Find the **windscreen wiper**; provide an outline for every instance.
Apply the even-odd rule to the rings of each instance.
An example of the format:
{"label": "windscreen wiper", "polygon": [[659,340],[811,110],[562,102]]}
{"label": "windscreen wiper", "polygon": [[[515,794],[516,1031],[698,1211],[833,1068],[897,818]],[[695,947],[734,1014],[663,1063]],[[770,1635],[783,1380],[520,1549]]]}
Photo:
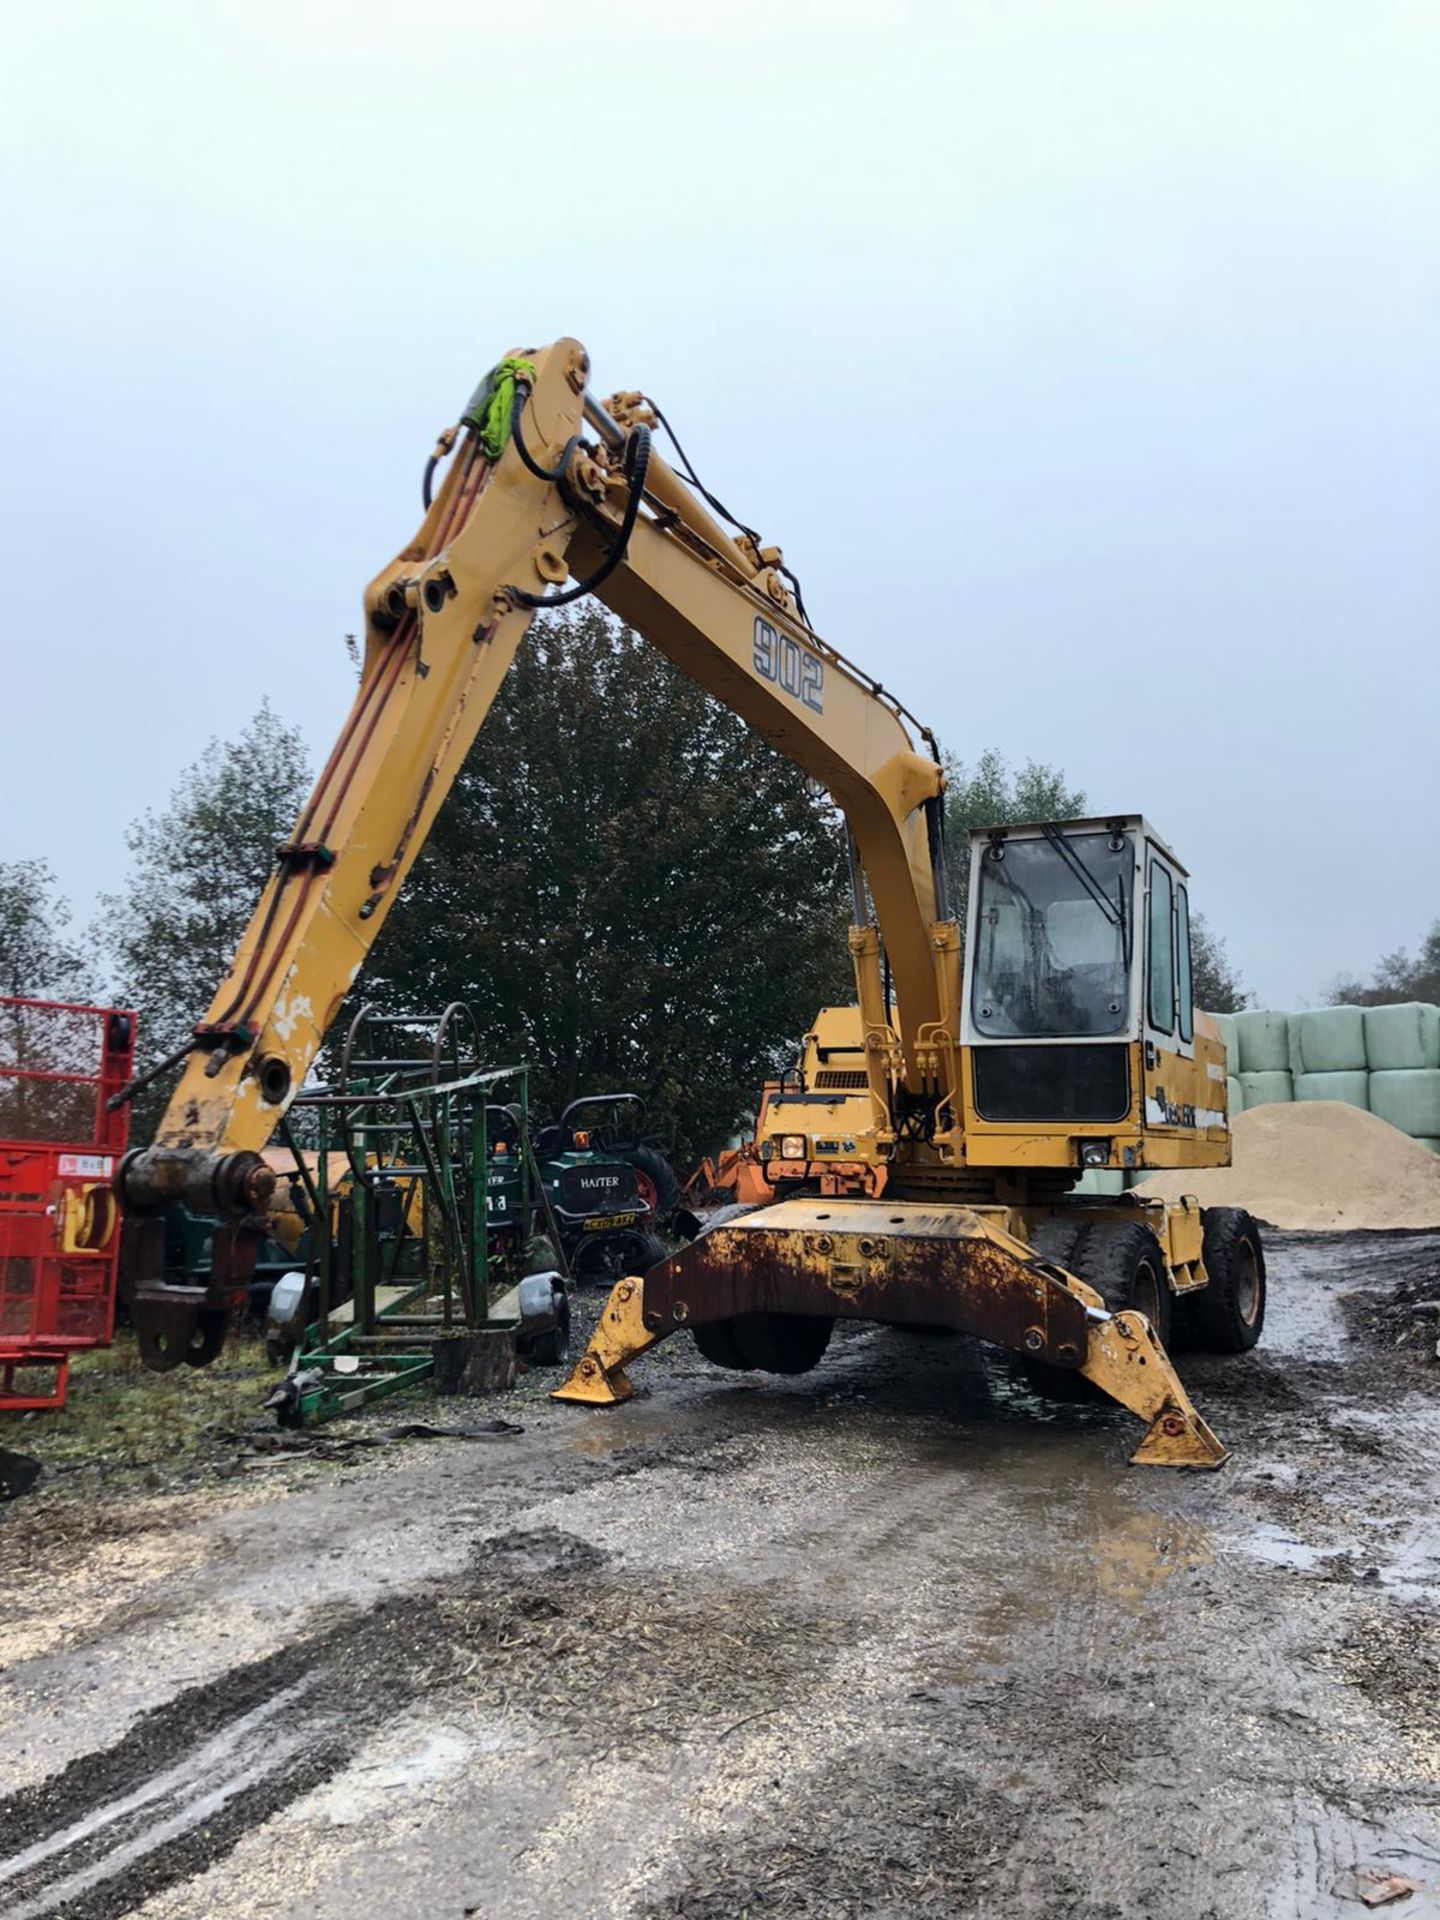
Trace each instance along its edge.
{"label": "windscreen wiper", "polygon": [[1124,904],[1123,881],[1120,886],[1118,904],[1110,899],[1083,859],[1056,825],[1047,823],[1041,827],[1042,834],[1066,862],[1109,922],[1118,929],[1128,950],[1127,916]]}

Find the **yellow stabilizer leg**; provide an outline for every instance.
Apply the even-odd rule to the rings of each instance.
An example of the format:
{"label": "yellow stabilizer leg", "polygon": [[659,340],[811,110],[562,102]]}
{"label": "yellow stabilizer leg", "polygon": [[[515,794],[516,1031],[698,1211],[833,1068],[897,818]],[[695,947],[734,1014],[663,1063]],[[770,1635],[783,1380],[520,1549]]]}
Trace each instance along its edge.
{"label": "yellow stabilizer leg", "polygon": [[634,1390],[624,1370],[625,1364],[658,1343],[669,1329],[654,1331],[646,1327],[643,1317],[643,1279],[629,1276],[616,1282],[585,1352],[561,1387],[552,1391],[551,1397],[567,1402],[599,1406],[616,1404],[630,1398]]}
{"label": "yellow stabilizer leg", "polygon": [[1079,1371],[1106,1394],[1151,1424],[1144,1438],[1130,1460],[1134,1464],[1217,1469],[1227,1458],[1226,1450],[1195,1409],[1147,1318],[1136,1311],[1125,1311],[1090,1325],[1087,1357]]}

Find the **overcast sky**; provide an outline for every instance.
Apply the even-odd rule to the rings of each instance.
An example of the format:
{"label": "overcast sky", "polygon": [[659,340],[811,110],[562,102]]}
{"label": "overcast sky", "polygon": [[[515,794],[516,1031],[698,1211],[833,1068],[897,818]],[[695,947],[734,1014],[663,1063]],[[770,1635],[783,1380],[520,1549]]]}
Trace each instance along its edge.
{"label": "overcast sky", "polygon": [[1144,810],[1194,871],[1194,894],[1264,1004],[1298,1005],[1440,917],[1436,505],[1440,439],[1440,10],[1428,0],[1104,0],[917,6],[630,0],[541,5],[47,2],[9,15],[0,47],[0,504],[6,669],[0,695],[0,858],[47,857],[80,912],[124,876],[124,823],[167,793],[211,733],[236,731],[266,692],[323,759],[353,687],[341,636],[359,626],[362,584],[414,531],[422,462],[487,365],[508,347],[574,332],[590,346],[599,391],[641,385],[660,398],[712,488],[787,551],[819,629],[898,691],[963,759],[990,747],[1059,764],[1101,810]]}

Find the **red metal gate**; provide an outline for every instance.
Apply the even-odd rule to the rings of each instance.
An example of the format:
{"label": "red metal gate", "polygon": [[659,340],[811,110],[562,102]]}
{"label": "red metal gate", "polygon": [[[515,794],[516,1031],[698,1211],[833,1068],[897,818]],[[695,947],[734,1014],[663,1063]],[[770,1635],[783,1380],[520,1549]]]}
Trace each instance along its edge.
{"label": "red metal gate", "polygon": [[129,1107],[107,1113],[107,1103],[132,1075],[136,1022],[130,1012],[0,996],[0,1409],[46,1408],[63,1405],[69,1356],[77,1349],[108,1343],[112,1335],[121,1223],[110,1180],[128,1139]]}

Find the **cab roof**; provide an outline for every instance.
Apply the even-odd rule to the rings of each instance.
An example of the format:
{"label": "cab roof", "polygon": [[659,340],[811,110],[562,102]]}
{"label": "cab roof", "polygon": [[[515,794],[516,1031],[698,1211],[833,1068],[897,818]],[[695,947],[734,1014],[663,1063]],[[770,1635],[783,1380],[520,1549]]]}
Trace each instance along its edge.
{"label": "cab roof", "polygon": [[977,827],[970,830],[971,847],[989,842],[997,833],[1008,838],[1039,838],[1047,826],[1054,826],[1067,835],[1118,830],[1135,833],[1144,841],[1152,845],[1187,878],[1188,871],[1162,836],[1138,813],[1043,822],[1009,823],[993,827]]}

